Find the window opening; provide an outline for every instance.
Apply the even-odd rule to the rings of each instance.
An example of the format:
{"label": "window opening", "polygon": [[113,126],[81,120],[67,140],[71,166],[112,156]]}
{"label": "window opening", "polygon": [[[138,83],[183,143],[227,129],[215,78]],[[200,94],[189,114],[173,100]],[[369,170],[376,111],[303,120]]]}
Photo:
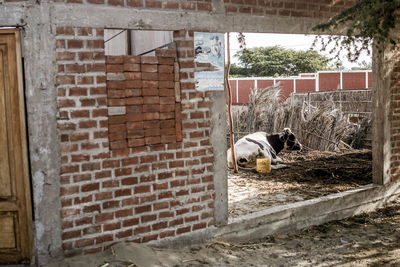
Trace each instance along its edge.
{"label": "window opening", "polygon": [[[339,68],[329,62],[323,65],[326,54],[308,52],[314,38],[303,35],[265,34],[251,34],[245,33],[246,49],[240,48],[235,34],[231,34],[231,62],[230,82],[233,98],[233,115],[235,127],[236,154],[239,167],[239,174],[228,170],[228,207],[230,219],[271,207],[310,199],[355,188],[372,183],[372,156],[371,152],[372,132],[371,122],[372,116],[371,91],[372,83],[371,58],[363,55],[358,63],[344,62]],[[281,162],[273,165],[270,174],[261,174],[256,172],[256,158],[264,158],[269,154],[273,162]],[[296,148],[297,141],[303,146],[301,151],[290,151],[290,147]]]}

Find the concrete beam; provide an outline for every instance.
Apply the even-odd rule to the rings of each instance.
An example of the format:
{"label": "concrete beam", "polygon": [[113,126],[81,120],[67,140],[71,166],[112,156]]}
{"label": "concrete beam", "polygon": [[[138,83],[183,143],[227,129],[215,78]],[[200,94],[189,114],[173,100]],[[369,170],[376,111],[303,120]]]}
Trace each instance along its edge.
{"label": "concrete beam", "polygon": [[0,6],[0,27],[17,26],[24,26],[26,25],[27,13],[27,7],[18,5],[19,6],[11,5],[3,5],[5,6]]}
{"label": "concrete beam", "polygon": [[293,231],[307,227],[324,223],[329,221],[342,219],[362,213],[372,211],[397,198],[400,193],[400,182],[384,186],[368,185],[357,189],[309,200],[281,206],[275,207],[240,217],[233,220],[226,226],[218,228],[215,234],[215,239],[230,242],[240,242],[244,243],[258,240],[273,234]]}
{"label": "concrete beam", "polygon": [[224,0],[213,0],[211,1],[212,7],[212,12],[215,14],[222,14],[222,16],[225,12],[225,5]]}
{"label": "concrete beam", "polygon": [[127,29],[160,30],[175,30],[179,29],[196,30],[207,30],[215,32],[234,32],[238,31],[251,32],[278,33],[311,33],[311,27],[321,21],[316,19],[283,17],[281,16],[258,16],[221,14],[221,10],[218,1],[214,1],[213,4],[215,11],[209,13],[185,12],[178,11],[140,10],[131,8],[109,7],[89,5],[67,5],[59,3],[54,4],[54,11],[52,14],[52,20],[55,24],[63,26],[90,27],[117,28]]}

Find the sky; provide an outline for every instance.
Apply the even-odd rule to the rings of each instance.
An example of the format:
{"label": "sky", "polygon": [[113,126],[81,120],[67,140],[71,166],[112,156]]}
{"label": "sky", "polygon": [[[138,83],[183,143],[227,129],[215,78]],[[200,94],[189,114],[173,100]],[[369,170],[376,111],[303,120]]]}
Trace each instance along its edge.
{"label": "sky", "polygon": [[[274,34],[252,33],[244,33],[246,42],[246,48],[272,46],[279,45],[286,48],[297,50],[309,50],[314,40],[315,35],[293,34]],[[240,49],[239,44],[237,40],[237,33],[230,33],[230,39],[231,63],[237,63],[237,59],[233,57],[236,52]],[[345,69],[350,69],[354,67],[358,66],[358,64],[349,62],[345,57],[342,59],[342,63]],[[366,54],[362,54],[360,57],[358,62],[366,61],[367,63],[371,63],[372,60],[371,57]],[[327,52],[319,51],[318,52],[329,57],[329,55]]]}

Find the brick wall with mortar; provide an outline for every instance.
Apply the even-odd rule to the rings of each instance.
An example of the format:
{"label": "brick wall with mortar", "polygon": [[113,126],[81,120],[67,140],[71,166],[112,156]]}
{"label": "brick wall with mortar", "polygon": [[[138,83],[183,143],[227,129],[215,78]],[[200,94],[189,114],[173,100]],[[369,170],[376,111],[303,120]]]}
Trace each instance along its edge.
{"label": "brick wall with mortar", "polygon": [[392,60],[394,61],[392,75],[391,73],[390,94],[390,136],[391,148],[390,169],[391,181],[396,181],[400,180],[400,45],[392,49],[394,54]]}
{"label": "brick wall with mortar", "polygon": [[180,67],[182,118],[182,142],[149,146],[144,146],[142,151],[129,152],[109,149],[106,80],[106,68],[104,50],[103,29],[61,27],[57,27],[56,36],[57,57],[58,123],[61,145],[60,195],[62,206],[61,212],[62,224],[62,245],[66,255],[78,253],[88,253],[100,251],[117,241],[130,240],[137,242],[145,242],[178,235],[206,228],[214,224],[213,215],[214,200],[213,167],[214,158],[210,138],[210,94],[194,90],[193,33],[181,30],[174,32]]}
{"label": "brick wall with mortar", "polygon": [[182,142],[181,109],[179,64],[176,60],[177,54],[176,49],[157,49],[154,56],[107,56],[106,60],[109,125],[109,133],[110,149],[114,151],[119,149],[123,153],[142,151],[147,149],[146,145],[155,145]]}
{"label": "brick wall with mortar", "polygon": [[246,14],[254,16],[268,16],[275,15],[291,17],[325,18],[329,18],[341,11],[355,4],[356,0],[342,0],[338,1],[332,0],[316,0],[312,1],[308,0],[296,0],[298,1],[290,0],[285,1],[283,0],[224,0],[226,13],[231,14]]}

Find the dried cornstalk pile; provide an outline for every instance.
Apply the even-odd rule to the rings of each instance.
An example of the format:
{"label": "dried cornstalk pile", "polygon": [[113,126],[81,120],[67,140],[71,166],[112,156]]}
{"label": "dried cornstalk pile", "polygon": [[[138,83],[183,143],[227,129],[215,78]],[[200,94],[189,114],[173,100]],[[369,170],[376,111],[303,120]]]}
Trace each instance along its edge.
{"label": "dried cornstalk pile", "polygon": [[297,100],[293,98],[289,98],[283,102],[280,99],[281,86],[277,85],[260,90],[253,89],[250,94],[248,109],[234,112],[235,130],[238,137],[257,131],[264,131],[268,133],[280,132],[284,128],[289,126],[301,143],[307,148],[317,150],[334,150],[344,146],[342,140],[349,140],[355,133],[358,128],[355,124],[349,122],[347,116],[342,113],[340,107],[336,107],[334,101],[328,100],[318,106],[308,105],[306,101]]}

